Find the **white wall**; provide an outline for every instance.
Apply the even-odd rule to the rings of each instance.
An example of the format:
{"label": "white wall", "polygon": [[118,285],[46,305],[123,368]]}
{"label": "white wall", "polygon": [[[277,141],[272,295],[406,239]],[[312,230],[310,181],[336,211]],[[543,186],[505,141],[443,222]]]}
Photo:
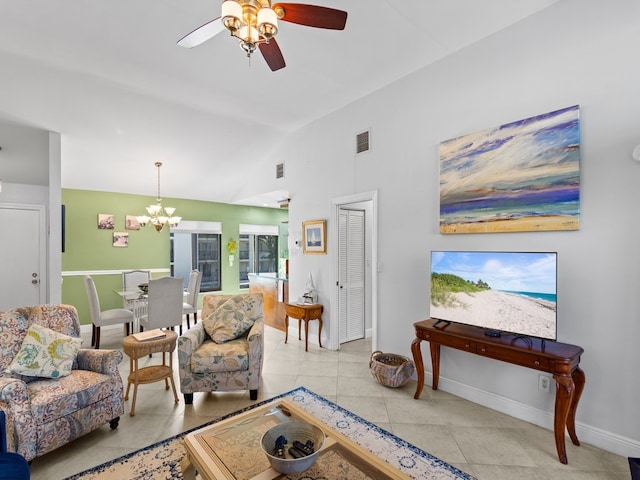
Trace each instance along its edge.
{"label": "white wall", "polygon": [[[61,262],[62,258],[61,247],[62,240],[61,193],[61,137],[59,133],[23,127],[17,127],[12,124],[0,122],[0,141],[4,144],[2,158],[1,172],[8,181],[3,181],[3,190],[0,194],[0,203],[17,204],[44,205],[46,209],[46,233],[47,271],[44,280],[46,284],[46,302],[56,304],[61,302],[62,276]],[[21,180],[26,182],[17,184],[16,180]]]}
{"label": "white wall", "polygon": [[[290,137],[273,156],[273,164],[286,161],[286,188],[291,192],[290,235],[298,230],[302,220],[331,219],[331,198],[359,192],[379,191],[379,257],[383,269],[378,275],[378,346],[381,350],[409,355],[414,323],[428,316],[428,254],[431,249],[550,250],[559,253],[558,340],[582,346],[585,350],[581,364],[588,380],[577,414],[579,437],[585,442],[625,455],[640,456],[640,382],[636,371],[640,363],[640,259],[638,254],[640,187],[640,164],[632,160],[631,151],[640,141],[640,65],[636,51],[640,42],[640,3],[635,0],[566,0],[507,30],[486,39],[310,125]],[[500,234],[446,235],[439,234],[438,147],[441,141],[579,103],[581,114],[581,225],[579,231]],[[553,396],[537,389],[538,372],[444,349],[441,368],[441,388],[552,429]],[[335,251],[325,255],[304,255],[292,248],[290,264],[290,296],[296,299],[302,292],[309,270],[325,304],[325,326],[332,323],[328,301],[334,284]],[[355,134],[371,127],[373,151],[355,158]],[[426,367],[430,372],[427,345],[423,344]],[[337,226],[328,223],[329,232]]]}
{"label": "white wall", "polygon": [[48,132],[49,139],[48,160],[49,181],[48,202],[49,207],[48,216],[49,227],[48,234],[48,302],[54,304],[61,303],[62,299],[62,228],[61,201],[61,134],[54,132]]}

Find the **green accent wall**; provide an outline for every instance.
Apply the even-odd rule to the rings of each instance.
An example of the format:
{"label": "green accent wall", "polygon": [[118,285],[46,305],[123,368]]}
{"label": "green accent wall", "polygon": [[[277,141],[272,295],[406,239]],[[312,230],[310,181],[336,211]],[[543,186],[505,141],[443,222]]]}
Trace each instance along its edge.
{"label": "green accent wall", "polygon": [[[170,242],[168,228],[158,232],[150,226],[136,230],[125,230],[125,215],[140,215],[146,211],[146,206],[155,202],[155,198],[138,195],[71,189],[62,189],[62,202],[66,207],[65,230],[65,250],[62,254],[63,283],[62,288],[62,302],[76,306],[82,324],[91,324],[87,298],[83,280],[84,274],[91,274],[96,285],[102,310],[122,307],[122,299],[114,292],[122,290],[121,271],[135,269],[159,270],[152,277],[167,276],[169,271]],[[276,225],[280,227],[280,255],[287,256],[287,231],[288,211],[284,209],[253,207],[184,199],[162,198],[162,205],[176,207],[176,214],[184,220],[222,222],[222,289],[221,293],[230,294],[239,292],[239,261],[230,267],[227,258],[226,244],[231,239],[239,240],[239,224]],[[114,214],[114,230],[98,229],[98,214]],[[129,234],[128,247],[113,247],[113,232],[125,232]]]}

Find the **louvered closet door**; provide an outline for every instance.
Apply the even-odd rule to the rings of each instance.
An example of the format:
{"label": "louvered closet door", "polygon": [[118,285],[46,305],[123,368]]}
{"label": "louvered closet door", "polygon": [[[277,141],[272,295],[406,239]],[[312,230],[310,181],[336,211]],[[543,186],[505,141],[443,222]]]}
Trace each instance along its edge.
{"label": "louvered closet door", "polygon": [[365,211],[341,209],[339,215],[339,274],[338,285],[340,337],[340,344],[353,340],[364,338],[365,330],[365,225]]}

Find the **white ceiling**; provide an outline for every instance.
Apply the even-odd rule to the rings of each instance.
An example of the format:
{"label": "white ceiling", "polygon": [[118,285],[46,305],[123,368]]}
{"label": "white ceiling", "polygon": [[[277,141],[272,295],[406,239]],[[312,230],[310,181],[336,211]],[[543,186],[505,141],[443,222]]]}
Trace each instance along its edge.
{"label": "white ceiling", "polygon": [[[555,0],[372,0],[368,1],[304,0],[308,3],[349,11],[345,31],[322,30],[281,22],[277,39],[288,66],[272,73],[258,52],[248,61],[235,40],[224,33],[191,50],[176,46],[176,40],[200,25],[219,16],[220,0],[1,0],[0,13],[0,179],[20,183],[24,153],[14,129],[18,125],[58,132],[62,135],[62,187],[155,195],[156,179],[155,161],[162,161],[162,196],[259,205],[263,198],[236,198],[243,177],[292,131],[559,1]],[[283,197],[286,190],[268,194],[272,201]]]}

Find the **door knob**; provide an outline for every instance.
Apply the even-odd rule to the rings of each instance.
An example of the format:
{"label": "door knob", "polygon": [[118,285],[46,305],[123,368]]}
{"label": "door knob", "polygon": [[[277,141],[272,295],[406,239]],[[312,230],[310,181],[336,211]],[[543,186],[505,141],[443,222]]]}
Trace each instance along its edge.
{"label": "door knob", "polygon": [[37,284],[39,283],[37,279],[33,279],[32,282],[32,284]]}

